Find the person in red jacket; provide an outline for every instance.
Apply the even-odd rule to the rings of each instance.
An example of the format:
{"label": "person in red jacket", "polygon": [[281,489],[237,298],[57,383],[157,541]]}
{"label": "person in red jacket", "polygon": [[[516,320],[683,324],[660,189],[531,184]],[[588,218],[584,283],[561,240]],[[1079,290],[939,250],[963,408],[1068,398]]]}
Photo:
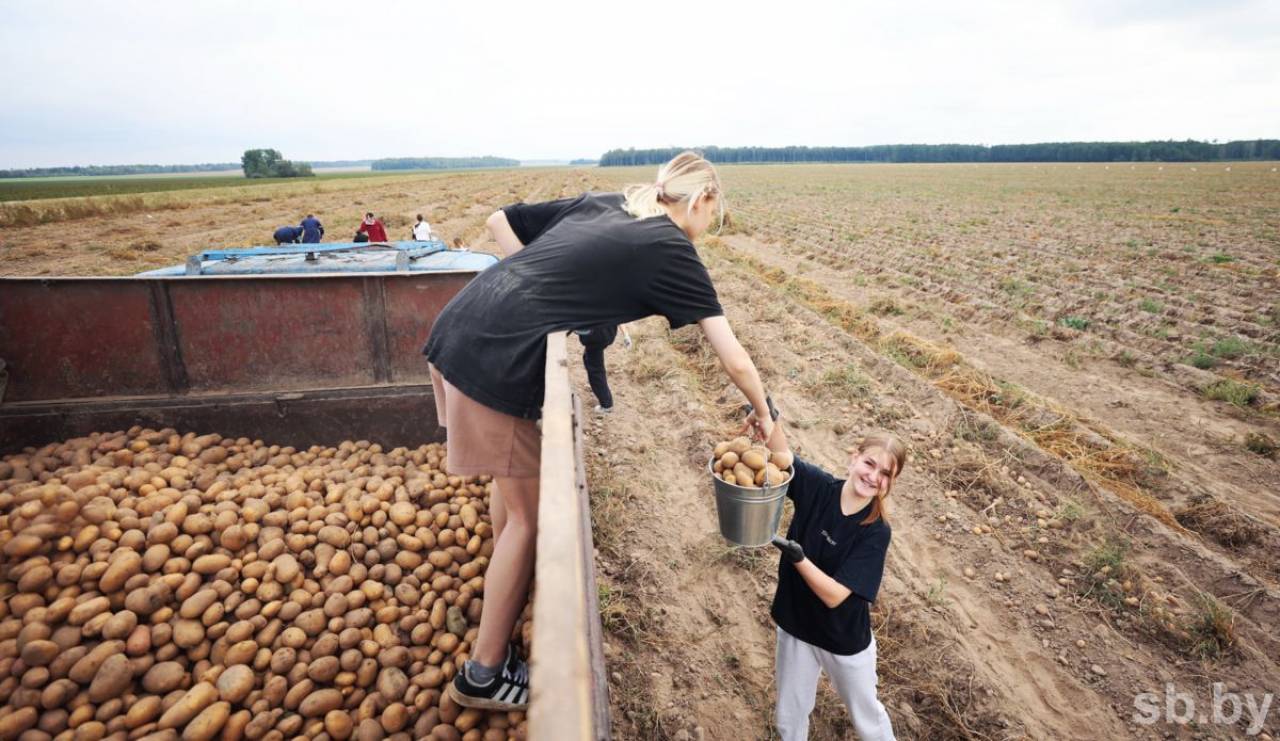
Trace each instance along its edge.
{"label": "person in red jacket", "polygon": [[356,234],[367,233],[370,242],[387,242],[388,240],[385,228],[381,221],[375,218],[373,212],[367,212],[364,219],[357,230]]}

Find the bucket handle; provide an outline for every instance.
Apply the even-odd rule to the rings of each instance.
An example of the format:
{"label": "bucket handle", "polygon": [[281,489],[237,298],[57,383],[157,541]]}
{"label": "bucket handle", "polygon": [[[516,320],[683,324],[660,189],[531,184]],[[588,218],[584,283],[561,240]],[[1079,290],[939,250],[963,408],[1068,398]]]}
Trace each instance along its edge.
{"label": "bucket handle", "polygon": [[[765,441],[761,441],[768,453],[765,459],[765,468],[763,469],[765,472],[764,482],[762,488],[762,497],[767,498],[771,487],[768,483],[768,463],[771,456],[771,452],[768,448],[766,439]],[[752,433],[752,437],[755,438],[755,431],[753,428]]]}

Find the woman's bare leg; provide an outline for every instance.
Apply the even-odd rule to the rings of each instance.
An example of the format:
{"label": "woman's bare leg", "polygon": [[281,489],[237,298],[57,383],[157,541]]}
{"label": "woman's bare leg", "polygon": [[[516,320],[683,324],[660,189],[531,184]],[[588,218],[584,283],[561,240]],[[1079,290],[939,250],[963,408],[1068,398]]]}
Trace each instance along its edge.
{"label": "woman's bare leg", "polygon": [[500,537],[505,525],[507,517],[506,508],[496,479],[495,478],[491,492],[489,506],[489,512],[493,529],[493,535],[496,549],[497,539]]}
{"label": "woman's bare leg", "polygon": [[483,606],[478,635],[470,658],[484,666],[497,666],[504,660],[512,629],[525,604],[533,572],[536,541],[539,486],[539,478],[495,478],[495,488],[501,492],[501,501],[505,514],[501,538],[496,538],[499,527],[495,516],[495,549],[485,574]]}

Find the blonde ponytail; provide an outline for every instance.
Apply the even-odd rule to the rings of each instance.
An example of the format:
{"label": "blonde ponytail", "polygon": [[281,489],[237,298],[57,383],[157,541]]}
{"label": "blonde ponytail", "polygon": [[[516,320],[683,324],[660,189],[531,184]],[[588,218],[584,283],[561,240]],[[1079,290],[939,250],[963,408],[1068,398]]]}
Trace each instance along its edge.
{"label": "blonde ponytail", "polygon": [[[714,166],[700,155],[691,151],[684,151],[659,168],[656,181],[652,183],[631,185],[624,190],[624,210],[637,219],[650,218],[667,214],[666,205],[685,203],[686,214],[690,214],[697,199],[706,195],[719,196],[721,192],[720,180]],[[723,219],[723,199],[720,199],[720,214]]]}

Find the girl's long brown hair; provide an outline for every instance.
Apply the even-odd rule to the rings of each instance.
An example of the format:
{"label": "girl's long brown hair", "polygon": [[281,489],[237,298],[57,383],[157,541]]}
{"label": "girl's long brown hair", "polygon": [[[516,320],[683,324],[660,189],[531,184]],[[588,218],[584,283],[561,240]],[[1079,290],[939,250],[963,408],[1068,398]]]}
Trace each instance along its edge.
{"label": "girl's long brown hair", "polygon": [[908,451],[906,445],[896,436],[886,431],[878,431],[865,436],[854,446],[853,455],[859,455],[874,449],[885,450],[894,461],[894,468],[888,480],[872,501],[869,512],[859,524],[866,525],[885,518],[884,509],[884,499],[888,497],[897,478],[904,469],[908,461]]}

